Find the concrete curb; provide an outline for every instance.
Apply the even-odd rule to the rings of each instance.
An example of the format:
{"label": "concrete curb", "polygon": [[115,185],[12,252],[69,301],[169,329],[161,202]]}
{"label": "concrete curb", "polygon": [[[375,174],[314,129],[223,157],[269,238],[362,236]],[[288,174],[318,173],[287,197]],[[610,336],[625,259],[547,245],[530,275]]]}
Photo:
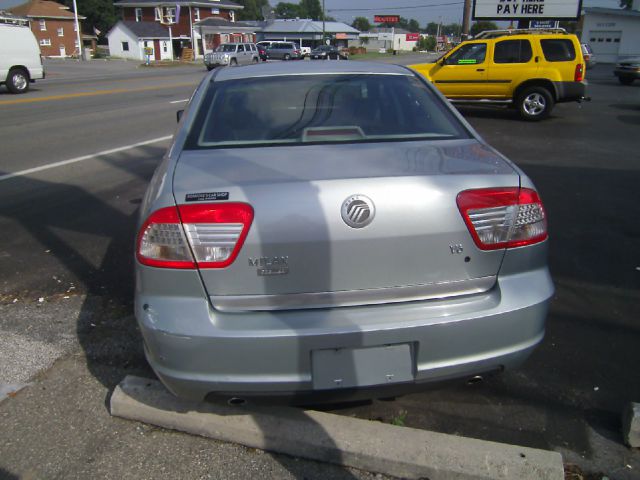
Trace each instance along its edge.
{"label": "concrete curb", "polygon": [[174,397],[156,380],[127,376],[115,390],[111,398],[111,415],[198,435],[279,453],[337,464],[398,477],[414,478],[470,480],[507,479],[534,480],[562,480],[564,476],[562,458],[559,453],[485,441],[390,425],[320,412],[284,407],[234,407],[186,401]]}

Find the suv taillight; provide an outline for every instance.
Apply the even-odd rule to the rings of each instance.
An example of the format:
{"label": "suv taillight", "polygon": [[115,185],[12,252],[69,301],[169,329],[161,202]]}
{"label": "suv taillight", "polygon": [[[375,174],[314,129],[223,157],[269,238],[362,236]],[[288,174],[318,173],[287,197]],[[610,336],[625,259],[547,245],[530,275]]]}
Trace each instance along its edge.
{"label": "suv taillight", "polygon": [[531,189],[514,187],[467,190],[459,193],[457,197],[457,205],[470,232],[477,246],[482,250],[492,250],[504,248],[511,248],[535,244],[548,238],[546,216],[541,200],[536,191]]}
{"label": "suv taillight", "polygon": [[580,63],[578,65],[577,63],[575,70],[574,81],[579,82],[583,81],[584,77],[584,65]]}
{"label": "suv taillight", "polygon": [[222,203],[218,204],[197,204],[163,208],[152,213],[142,226],[138,235],[136,254],[138,261],[144,265],[163,268],[189,269],[197,267],[204,268],[223,268],[233,263],[243,244],[253,219],[253,210],[250,205],[242,203]]}

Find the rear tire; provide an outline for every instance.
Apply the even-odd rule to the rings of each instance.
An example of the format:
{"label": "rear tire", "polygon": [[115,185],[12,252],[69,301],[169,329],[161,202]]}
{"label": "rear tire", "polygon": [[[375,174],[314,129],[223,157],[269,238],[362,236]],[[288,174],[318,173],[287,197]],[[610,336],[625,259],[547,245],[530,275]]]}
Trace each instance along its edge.
{"label": "rear tire", "polygon": [[630,85],[633,83],[634,79],[633,77],[621,76],[618,77],[619,82],[623,85]]}
{"label": "rear tire", "polygon": [[292,58],[291,57],[290,54],[285,54],[283,58],[283,60],[288,61]]}
{"label": "rear tire", "polygon": [[522,118],[528,121],[538,121],[548,117],[554,106],[554,100],[551,94],[546,88],[539,86],[532,86],[524,89],[516,98],[516,106]]}
{"label": "rear tire", "polygon": [[206,66],[207,70],[209,71],[213,70],[214,67],[212,66]]}
{"label": "rear tire", "polygon": [[21,68],[15,68],[10,70],[7,76],[6,80],[6,84],[7,88],[11,93],[18,94],[26,93],[29,89],[29,75],[27,71]]}
{"label": "rear tire", "polygon": [[259,64],[259,59],[256,57],[253,58],[253,63],[257,64],[258,62]]}

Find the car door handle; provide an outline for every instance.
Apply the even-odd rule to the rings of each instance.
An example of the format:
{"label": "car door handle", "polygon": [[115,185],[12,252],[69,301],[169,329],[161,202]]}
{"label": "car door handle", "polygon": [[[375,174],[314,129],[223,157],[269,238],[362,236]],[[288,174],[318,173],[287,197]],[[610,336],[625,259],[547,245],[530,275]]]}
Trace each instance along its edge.
{"label": "car door handle", "polygon": [[485,71],[485,69],[481,68],[477,69],[476,70],[476,71],[481,72]]}

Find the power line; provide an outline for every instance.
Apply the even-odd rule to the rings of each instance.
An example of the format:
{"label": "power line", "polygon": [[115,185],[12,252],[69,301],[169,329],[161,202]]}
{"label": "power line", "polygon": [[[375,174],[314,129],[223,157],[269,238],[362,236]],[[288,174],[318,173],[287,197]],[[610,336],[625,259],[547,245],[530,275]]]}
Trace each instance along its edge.
{"label": "power line", "polygon": [[451,2],[435,4],[415,5],[410,6],[390,7],[366,8],[349,8],[327,9],[327,11],[334,12],[343,12],[366,11],[391,11],[411,9],[425,8],[429,8],[443,6],[461,5],[465,3],[462,0],[457,2]]}

